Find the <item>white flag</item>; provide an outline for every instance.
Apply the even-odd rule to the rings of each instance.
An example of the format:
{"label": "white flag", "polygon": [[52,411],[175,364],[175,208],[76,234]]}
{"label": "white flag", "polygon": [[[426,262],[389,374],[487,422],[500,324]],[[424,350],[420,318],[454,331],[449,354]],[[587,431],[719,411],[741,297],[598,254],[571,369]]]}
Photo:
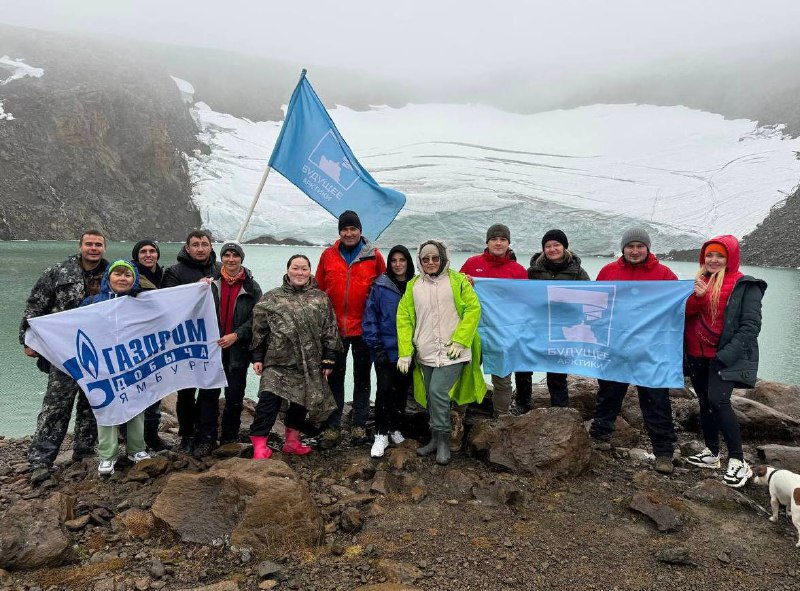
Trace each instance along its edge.
{"label": "white flag", "polygon": [[217,316],[210,286],[204,282],[172,288],[144,292],[136,297],[126,296],[80,308],[30,319],[24,343],[39,353],[59,369],[70,375],[85,392],[99,425],[107,426],[123,424],[157,401],[178,389],[191,387],[208,388],[226,387],[227,383],[221,361]]}

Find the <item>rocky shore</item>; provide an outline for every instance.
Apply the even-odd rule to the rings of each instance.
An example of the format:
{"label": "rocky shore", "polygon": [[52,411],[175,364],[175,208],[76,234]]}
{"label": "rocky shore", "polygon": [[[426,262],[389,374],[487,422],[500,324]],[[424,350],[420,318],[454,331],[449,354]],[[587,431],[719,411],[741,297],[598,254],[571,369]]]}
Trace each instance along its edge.
{"label": "rocky shore", "polygon": [[[295,589],[309,590],[498,589],[745,589],[796,590],[800,584],[795,529],[783,513],[777,525],[767,521],[768,489],[749,483],[737,492],[722,485],[720,472],[690,468],[680,459],[700,448],[696,399],[689,390],[671,390],[680,443],[674,475],[654,473],[635,393],[629,392],[610,453],[592,450],[585,426],[593,411],[595,382],[575,377],[570,382],[571,409],[550,409],[545,388],[536,385],[534,411],[497,422],[487,421],[491,401],[466,413],[464,448],[447,467],[416,456],[413,438],[389,450],[383,459],[370,459],[368,448],[344,447],[303,457],[275,454],[272,460],[253,462],[249,444],[227,444],[202,461],[171,451],[134,465],[120,461],[112,478],[98,478],[95,461],[72,462],[67,441],[51,479],[32,489],[25,455],[28,439],[0,439],[0,589],[27,591],[86,589],[97,591]],[[754,390],[737,391],[732,403],[742,426],[747,460],[800,471],[800,387],[761,381]],[[165,401],[164,438],[175,435],[174,402]],[[424,413],[409,405],[408,432],[424,430]],[[245,412],[243,433],[251,419],[252,406]],[[277,452],[281,445],[276,434],[269,441]]]}

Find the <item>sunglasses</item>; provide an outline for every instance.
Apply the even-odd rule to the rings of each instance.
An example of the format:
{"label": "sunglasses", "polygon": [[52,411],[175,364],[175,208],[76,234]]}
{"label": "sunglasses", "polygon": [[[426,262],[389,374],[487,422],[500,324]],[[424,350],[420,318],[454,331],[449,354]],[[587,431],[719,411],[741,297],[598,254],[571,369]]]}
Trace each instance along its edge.
{"label": "sunglasses", "polygon": [[440,256],[437,256],[434,255],[430,256],[425,256],[420,260],[424,263],[432,263],[430,262],[436,263],[440,262]]}

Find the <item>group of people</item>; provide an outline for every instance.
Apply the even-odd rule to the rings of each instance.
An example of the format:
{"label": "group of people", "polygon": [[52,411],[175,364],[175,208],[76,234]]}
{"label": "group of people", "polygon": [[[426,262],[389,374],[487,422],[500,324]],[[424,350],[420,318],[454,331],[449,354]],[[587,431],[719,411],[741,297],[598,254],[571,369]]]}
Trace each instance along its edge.
{"label": "group of people", "polygon": [[[452,268],[446,244],[433,239],[419,245],[416,262],[403,244],[390,248],[387,265],[381,253],[363,234],[358,213],[346,210],[338,219],[339,240],[324,250],[314,273],[308,257],[294,254],[288,261],[282,285],[264,294],[244,263],[243,245],[231,240],[222,244],[219,263],[207,231],[190,232],[174,266],[160,267],[157,242],[146,239],[135,244],[130,261],[105,261],[105,236],[95,229],[82,234],[78,254],[45,271],[30,294],[19,333],[23,344],[28,319],[148,289],[160,289],[202,281],[211,285],[218,316],[222,362],[228,383],[221,423],[217,414],[221,389],[183,389],[176,396],[181,451],[201,458],[219,443],[238,441],[248,367],[259,376],[259,397],[250,433],[255,459],[270,458],[269,436],[285,400],[286,404],[283,453],[306,455],[313,450],[299,439],[302,432],[317,434],[321,449],[334,448],[342,439],[342,416],[348,352],[352,351],[353,397],[350,437],[353,445],[365,445],[373,364],[377,379],[372,457],[382,457],[389,445],[403,442],[402,415],[409,389],[429,413],[430,441],[416,451],[421,455],[433,455],[442,466],[450,461],[453,418],[469,403],[482,401],[487,390],[481,367],[480,339],[477,332],[482,307],[472,286],[474,277],[540,280],[591,280],[561,229],[547,231],[527,270],[515,260],[509,227],[497,223],[488,228],[484,253],[469,258],[458,272]],[[739,272],[739,243],[732,235],[714,237],[702,246],[694,291],[686,303],[685,368],[698,397],[705,450],[686,459],[691,465],[720,468],[720,431],[729,453],[723,481],[729,486],[742,487],[752,472],[743,458],[739,426],[729,400],[734,387],[755,385],[762,298],[767,284]],[[33,483],[46,480],[65,435],[74,401],[78,397],[73,459],[92,456],[99,436],[100,474],[112,474],[118,451],[117,427],[97,427],[86,397],[69,376],[39,360],[40,367],[50,370],[48,386],[28,455]],[[622,234],[620,258],[601,269],[597,281],[674,280],[678,277],[654,256],[647,231],[635,227]],[[668,389],[636,386],[644,422],[652,443],[657,472],[672,473],[675,435]],[[598,379],[597,406],[590,433],[596,449],[611,449],[610,440],[629,384]],[[158,433],[160,415],[158,402],[126,424],[126,451],[133,462],[166,448]],[[509,415],[513,399],[512,376],[492,376],[494,416]],[[552,406],[569,406],[567,375],[549,372],[546,379]],[[516,372],[516,407],[521,413],[531,409],[531,372]],[[26,347],[26,354],[36,358],[38,353]]]}

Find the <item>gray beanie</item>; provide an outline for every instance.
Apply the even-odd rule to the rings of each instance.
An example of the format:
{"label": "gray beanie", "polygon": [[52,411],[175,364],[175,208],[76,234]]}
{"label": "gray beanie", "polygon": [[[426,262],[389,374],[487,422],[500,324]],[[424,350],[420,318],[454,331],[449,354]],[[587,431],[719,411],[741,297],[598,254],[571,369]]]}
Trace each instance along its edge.
{"label": "gray beanie", "polygon": [[621,251],[628,244],[632,242],[639,242],[644,243],[649,252],[651,245],[651,241],[649,235],[645,229],[637,227],[630,228],[624,232],[620,243]]}
{"label": "gray beanie", "polygon": [[222,246],[220,250],[220,258],[227,250],[232,250],[239,254],[243,261],[245,256],[244,251],[242,245],[238,242],[234,240],[230,240],[225,242]]}
{"label": "gray beanie", "polygon": [[494,224],[487,230],[486,237],[486,242],[493,238],[505,238],[511,243],[511,234],[509,229],[506,225],[502,224]]}

